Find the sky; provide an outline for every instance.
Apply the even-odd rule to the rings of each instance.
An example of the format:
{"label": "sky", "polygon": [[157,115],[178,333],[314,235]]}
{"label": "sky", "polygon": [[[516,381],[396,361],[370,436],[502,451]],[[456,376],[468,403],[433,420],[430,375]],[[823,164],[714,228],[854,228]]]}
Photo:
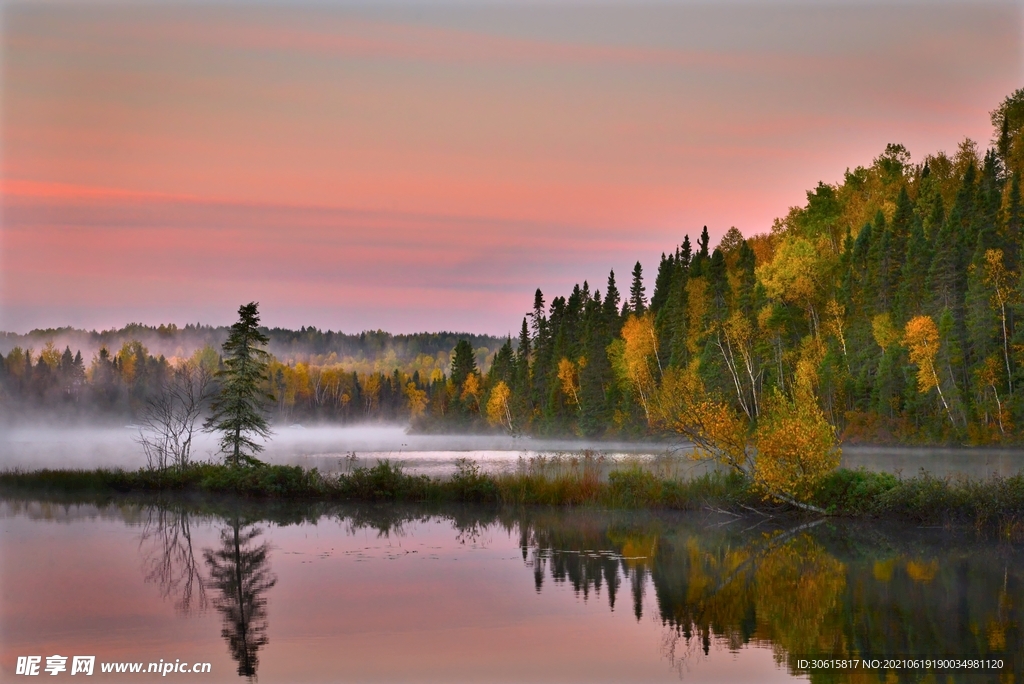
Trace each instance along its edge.
{"label": "sky", "polygon": [[987,145],[992,135],[989,112],[1024,82],[1021,2],[587,2],[327,2],[312,4],[165,2],[10,2],[0,7],[0,331],[64,326],[104,329],[132,322],[230,324],[240,304],[258,300],[265,325],[402,332],[437,330],[514,335],[540,287],[549,301],[585,279],[602,291],[610,268],[625,291],[634,262],[642,262],[650,295],[659,257],[707,224],[713,243],[732,225],[748,235],[764,232],[819,181],[836,183],[847,168],[869,164],[891,141],[904,144],[916,160],[970,138]]}

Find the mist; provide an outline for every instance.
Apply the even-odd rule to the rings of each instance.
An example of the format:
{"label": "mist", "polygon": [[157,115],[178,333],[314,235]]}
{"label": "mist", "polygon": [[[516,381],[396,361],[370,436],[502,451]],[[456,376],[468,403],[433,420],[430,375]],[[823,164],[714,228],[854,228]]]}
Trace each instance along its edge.
{"label": "mist", "polygon": [[[587,441],[571,439],[541,439],[503,435],[429,434],[408,434],[405,425],[307,426],[294,424],[275,427],[273,436],[264,443],[265,450],[258,457],[272,464],[296,465],[328,472],[344,471],[359,466],[371,466],[384,459],[401,463],[407,472],[437,476],[453,473],[457,459],[469,457],[489,473],[515,467],[518,460],[561,454],[577,454],[590,449],[612,462],[628,459],[651,459],[673,454],[680,455],[679,446],[671,443]],[[136,469],[147,465],[142,448],[138,443],[139,426],[131,424],[116,426],[85,425],[58,427],[41,422],[35,423],[8,425],[0,434],[0,470],[55,468],[87,469],[96,468]],[[197,432],[193,446],[193,460],[221,462],[217,435]]]}

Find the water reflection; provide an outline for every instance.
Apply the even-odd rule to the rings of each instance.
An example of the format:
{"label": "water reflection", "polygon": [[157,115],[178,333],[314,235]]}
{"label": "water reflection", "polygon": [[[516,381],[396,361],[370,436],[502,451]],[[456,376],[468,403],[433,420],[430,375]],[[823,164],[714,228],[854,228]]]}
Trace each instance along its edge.
{"label": "water reflection", "polygon": [[[267,593],[278,582],[270,567],[270,544],[261,538],[263,530],[255,524],[243,523],[237,515],[229,519],[219,533],[219,546],[202,550],[203,569],[193,548],[191,517],[187,509],[177,506],[154,506],[146,509],[140,541],[145,581],[157,584],[163,598],[171,601],[177,610],[186,615],[196,609],[203,611],[210,603],[221,616],[223,623],[221,633],[237,666],[239,677],[255,678],[259,665],[258,651],[268,643]],[[207,587],[213,591],[212,601],[207,594]]]}
{"label": "water reflection", "polygon": [[[727,653],[770,648],[780,671],[799,675],[798,659],[812,657],[883,658],[891,656],[1001,658],[1006,665],[1000,673],[961,670],[935,673],[934,681],[1020,681],[1024,648],[1024,554],[1020,546],[973,533],[802,519],[789,520],[554,509],[503,510],[469,507],[251,505],[196,509],[183,505],[99,506],[100,518],[117,514],[139,543],[143,575],[179,613],[220,617],[220,632],[240,677],[255,678],[263,656],[273,677],[275,661],[295,662],[299,637],[318,636],[340,648],[366,634],[381,634],[398,624],[420,640],[439,621],[451,628],[483,611],[508,610],[508,624],[540,625],[550,606],[586,603],[585,616],[616,616],[615,628],[650,634],[652,662],[660,655],[683,677],[695,663],[725,663]],[[888,672],[812,672],[811,681],[929,681],[927,673],[905,670]],[[72,517],[67,510],[43,501],[3,503],[14,515],[60,520]],[[285,617],[297,604],[311,612],[308,630]],[[270,607],[277,611],[277,636],[270,645]],[[327,648],[319,661],[318,668],[338,667]],[[533,597],[540,612],[516,612]],[[502,615],[490,615],[485,626],[505,625]],[[490,648],[482,628],[474,647]],[[361,670],[349,679],[372,678],[373,671]],[[270,563],[280,563],[281,587]],[[357,648],[376,648],[371,636]],[[437,649],[454,647],[438,636]]]}
{"label": "water reflection", "polygon": [[142,553],[145,580],[159,585],[162,597],[172,601],[176,608],[184,614],[188,614],[195,608],[201,611],[207,607],[206,587],[199,561],[193,549],[191,516],[187,510],[179,507],[154,506],[146,509],[140,541],[140,549]]}
{"label": "water reflection", "polygon": [[220,594],[212,600],[214,608],[221,614],[223,621],[222,636],[227,642],[231,656],[237,663],[239,676],[254,678],[258,667],[258,650],[267,644],[267,600],[265,594],[278,582],[269,565],[269,543],[259,540],[263,530],[255,525],[243,525],[236,516],[220,533],[220,548],[205,549],[203,555],[210,575],[210,586]]}

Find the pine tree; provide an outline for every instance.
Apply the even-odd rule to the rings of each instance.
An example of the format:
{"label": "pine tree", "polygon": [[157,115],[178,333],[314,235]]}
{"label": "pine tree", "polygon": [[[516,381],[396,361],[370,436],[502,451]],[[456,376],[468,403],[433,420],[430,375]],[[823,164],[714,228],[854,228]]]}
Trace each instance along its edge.
{"label": "pine tree", "polygon": [[254,437],[268,438],[271,432],[266,416],[266,403],[274,401],[273,396],[265,392],[264,387],[269,381],[268,370],[270,355],[263,347],[269,340],[259,329],[258,303],[252,302],[239,308],[239,321],[231,326],[228,337],[223,346],[224,367],[215,374],[220,383],[220,390],[211,405],[211,414],[204,425],[204,430],[221,432],[220,450],[227,454],[226,460],[231,466],[263,465],[254,455],[264,448],[254,441]]}
{"label": "pine tree", "polygon": [[477,374],[477,368],[473,349],[469,341],[462,339],[456,345],[453,352],[451,367],[451,379],[456,388],[461,388],[470,374]]}
{"label": "pine tree", "polygon": [[629,303],[631,312],[638,316],[642,315],[646,310],[647,304],[643,282],[642,267],[639,261],[637,261],[632,272],[633,277],[630,292],[630,299]]}
{"label": "pine tree", "polygon": [[708,226],[704,225],[698,243],[699,250],[698,255],[702,260],[709,259],[709,243],[710,239],[707,227]]}
{"label": "pine tree", "polygon": [[620,299],[620,295],[616,285],[614,271],[612,270],[609,274],[603,308],[604,316],[608,325],[617,331],[621,323],[619,319],[621,314],[618,307]]}
{"label": "pine tree", "polygon": [[1006,211],[1005,238],[1008,248],[1004,251],[1007,261],[1007,268],[1012,271],[1017,271],[1020,263],[1022,209],[1020,187],[1020,177],[1018,173],[1014,173],[1011,180]]}
{"label": "pine tree", "polygon": [[925,288],[925,281],[931,265],[931,250],[926,238],[922,221],[915,219],[908,242],[895,303],[895,316],[897,323],[901,326],[912,317],[920,313],[924,302]]}
{"label": "pine tree", "polygon": [[692,248],[688,233],[685,237],[679,251],[679,256],[677,262],[682,269],[688,269],[691,263],[692,257]]}
{"label": "pine tree", "polygon": [[662,253],[653,293],[651,299],[650,308],[656,315],[660,312],[667,302],[674,274],[676,269],[675,256],[671,253],[667,256]]}

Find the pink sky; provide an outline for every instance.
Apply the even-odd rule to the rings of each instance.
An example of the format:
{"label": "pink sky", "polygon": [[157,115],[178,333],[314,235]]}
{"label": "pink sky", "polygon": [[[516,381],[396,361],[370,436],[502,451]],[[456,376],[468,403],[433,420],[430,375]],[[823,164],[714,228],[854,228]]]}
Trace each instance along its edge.
{"label": "pink sky", "polygon": [[610,267],[624,280],[636,259],[645,265],[650,293],[658,256],[707,224],[714,240],[733,224],[747,234],[764,231],[818,181],[837,182],[846,168],[871,162],[889,141],[905,143],[916,159],[969,138],[989,142],[988,112],[1022,83],[1021,7],[1012,3],[928,3],[891,6],[754,4],[557,5],[538,2],[527,7],[496,4],[284,7],[120,6],[6,6],[2,23],[2,231],[0,235],[0,329],[22,332],[34,327],[112,327],[132,321],[230,323],[239,304],[257,299],[267,325],[403,332],[446,329],[503,334],[516,329],[538,286],[551,298],[584,279],[601,288]]}

